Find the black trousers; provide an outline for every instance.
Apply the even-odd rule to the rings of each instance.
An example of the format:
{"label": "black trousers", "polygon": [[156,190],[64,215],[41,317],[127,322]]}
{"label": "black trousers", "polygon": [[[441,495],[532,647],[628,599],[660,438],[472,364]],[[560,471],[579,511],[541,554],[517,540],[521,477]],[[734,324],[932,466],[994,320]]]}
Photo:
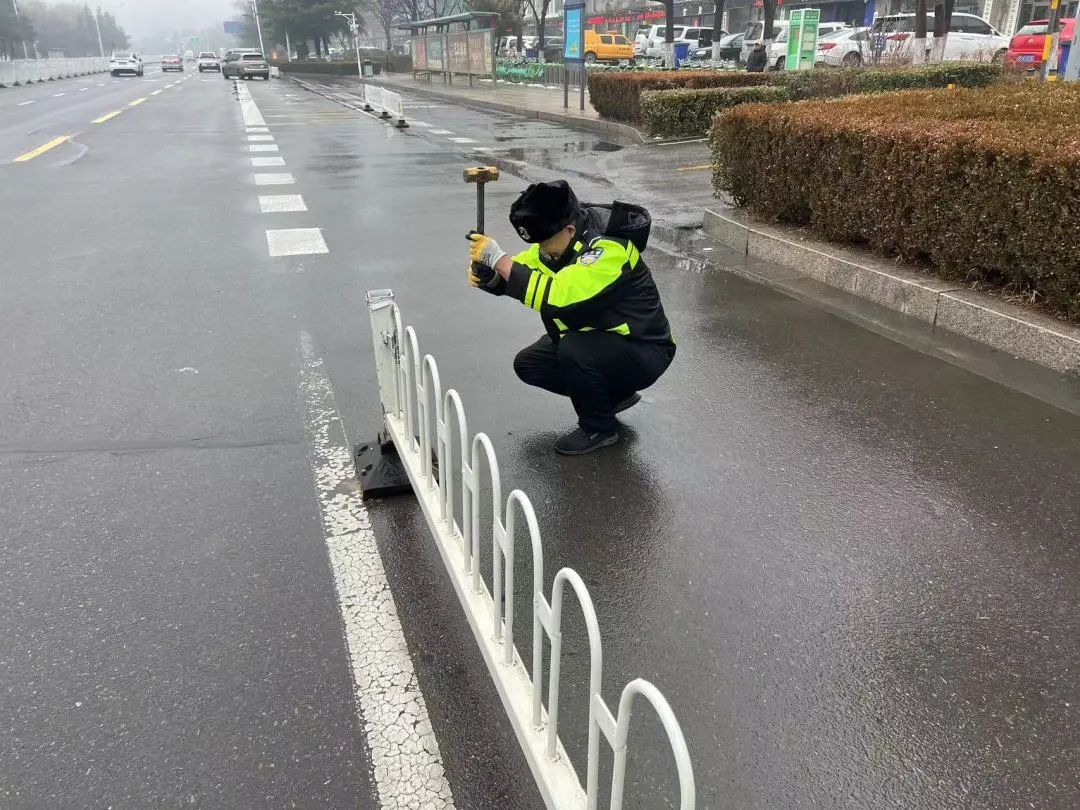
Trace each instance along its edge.
{"label": "black trousers", "polygon": [[514,361],[514,371],[523,382],[570,398],[577,414],[580,427],[588,433],[609,433],[618,430],[613,411],[615,405],[635,392],[649,387],[666,371],[675,354],[674,346],[638,342],[616,334],[604,332],[569,332],[556,343],[547,335],[519,352]]}

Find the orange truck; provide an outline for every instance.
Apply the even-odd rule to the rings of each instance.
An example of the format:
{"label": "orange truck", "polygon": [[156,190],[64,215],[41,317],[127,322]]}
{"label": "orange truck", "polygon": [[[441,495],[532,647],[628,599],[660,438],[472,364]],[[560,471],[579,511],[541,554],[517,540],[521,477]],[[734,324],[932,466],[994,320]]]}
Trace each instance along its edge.
{"label": "orange truck", "polygon": [[591,30],[585,30],[585,52],[584,57],[586,62],[628,60],[633,62],[635,54],[633,42],[621,34],[610,32],[598,32]]}

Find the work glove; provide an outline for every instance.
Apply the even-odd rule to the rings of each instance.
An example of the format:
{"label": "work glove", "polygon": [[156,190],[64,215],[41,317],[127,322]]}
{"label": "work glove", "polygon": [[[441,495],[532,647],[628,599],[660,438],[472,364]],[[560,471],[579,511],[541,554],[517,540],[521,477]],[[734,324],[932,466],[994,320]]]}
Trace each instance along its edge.
{"label": "work glove", "polygon": [[468,278],[470,285],[481,289],[493,295],[504,295],[506,283],[497,272],[490,267],[476,262],[471,262],[468,269]]}
{"label": "work glove", "polygon": [[470,250],[470,258],[472,262],[484,265],[488,268],[495,268],[500,259],[507,255],[493,238],[476,231],[470,231],[467,237],[471,243]]}

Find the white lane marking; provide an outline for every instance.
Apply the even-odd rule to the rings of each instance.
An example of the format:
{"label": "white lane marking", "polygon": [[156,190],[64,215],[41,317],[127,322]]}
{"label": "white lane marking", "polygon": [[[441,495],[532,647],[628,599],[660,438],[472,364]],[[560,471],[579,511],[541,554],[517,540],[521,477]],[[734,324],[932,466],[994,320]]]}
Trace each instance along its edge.
{"label": "white lane marking", "polygon": [[430,128],[434,125],[426,122],[413,119],[410,118],[408,122],[410,125],[419,126],[423,128]]}
{"label": "white lane marking", "polygon": [[275,152],[279,151],[279,147],[275,144],[249,144],[247,149],[251,152]]}
{"label": "white lane marking", "polygon": [[25,106],[31,104],[36,103],[36,100],[29,100],[27,101],[21,102],[16,106]]}
{"label": "white lane marking", "polygon": [[269,195],[265,196],[259,196],[259,202],[262,213],[299,212],[303,212],[308,210],[302,195]]}
{"label": "white lane marking", "polygon": [[481,152],[489,152],[493,151],[493,147],[474,147],[474,151]]}
{"label": "white lane marking", "polygon": [[295,183],[295,179],[291,173],[254,173],[255,184],[259,186],[272,185],[286,185]]}
{"label": "white lane marking", "polygon": [[84,92],[89,90],[91,88],[87,87],[82,87],[77,89],[78,92]]}
{"label": "white lane marking", "polygon": [[302,228],[296,229],[266,230],[266,234],[269,253],[270,257],[301,255],[324,254],[329,252],[320,228]]}
{"label": "white lane marking", "polygon": [[275,156],[276,157],[253,157],[250,159],[253,167],[276,167],[285,166],[284,158]]}
{"label": "white lane marking", "polygon": [[452,135],[454,132],[446,130],[438,129],[432,129],[430,134],[441,135]]}
{"label": "white lane marking", "polygon": [[245,126],[265,126],[266,123],[256,104],[253,99],[247,86],[242,82],[237,81],[234,85],[241,104],[241,110]]}
{"label": "white lane marking", "polygon": [[150,95],[153,96],[159,95],[162,91],[162,89],[158,89],[151,92]]}
{"label": "white lane marking", "polygon": [[95,86],[100,87],[101,87],[105,86],[105,83],[99,83]]}
{"label": "white lane marking", "polygon": [[474,139],[463,137],[454,137],[449,139],[455,143],[461,144],[465,144],[476,143]]}
{"label": "white lane marking", "polygon": [[343,621],[358,711],[371,755],[380,806],[387,808],[423,808],[427,810],[453,810],[454,804],[424,698],[418,684],[393,597],[366,510],[356,483],[350,448],[324,362],[315,352],[311,337],[306,332],[301,335],[302,363],[298,387],[305,414],[305,424],[312,443],[312,466],[330,564]]}
{"label": "white lane marking", "polygon": [[250,126],[245,129],[249,133],[269,133],[269,128],[265,126],[260,127],[258,126]]}
{"label": "white lane marking", "polygon": [[246,139],[250,142],[259,142],[274,141],[274,136],[269,134],[249,134]]}
{"label": "white lane marking", "polygon": [[62,97],[66,95],[66,92],[59,92],[61,93],[53,94],[52,96],[53,98],[57,98]]}

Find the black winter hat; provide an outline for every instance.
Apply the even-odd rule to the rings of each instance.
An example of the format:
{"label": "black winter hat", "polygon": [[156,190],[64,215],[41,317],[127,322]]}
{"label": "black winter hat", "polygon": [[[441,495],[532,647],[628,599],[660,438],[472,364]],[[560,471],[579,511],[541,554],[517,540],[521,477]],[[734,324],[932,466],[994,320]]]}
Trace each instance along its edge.
{"label": "black winter hat", "polygon": [[554,182],[531,184],[511,206],[509,219],[520,237],[526,242],[537,243],[546,240],[577,219],[580,212],[580,205],[573,191],[565,180],[559,180]]}

